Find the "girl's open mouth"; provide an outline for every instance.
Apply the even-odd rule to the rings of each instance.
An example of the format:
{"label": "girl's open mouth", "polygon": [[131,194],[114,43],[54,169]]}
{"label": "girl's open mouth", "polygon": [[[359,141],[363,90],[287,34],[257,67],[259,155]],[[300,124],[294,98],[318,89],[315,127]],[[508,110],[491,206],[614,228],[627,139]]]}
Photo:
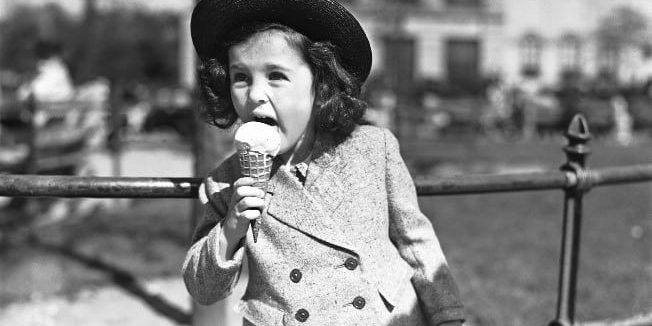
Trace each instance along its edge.
{"label": "girl's open mouth", "polygon": [[253,120],[257,122],[263,123],[272,126],[277,126],[277,122],[272,118],[268,117],[255,117]]}

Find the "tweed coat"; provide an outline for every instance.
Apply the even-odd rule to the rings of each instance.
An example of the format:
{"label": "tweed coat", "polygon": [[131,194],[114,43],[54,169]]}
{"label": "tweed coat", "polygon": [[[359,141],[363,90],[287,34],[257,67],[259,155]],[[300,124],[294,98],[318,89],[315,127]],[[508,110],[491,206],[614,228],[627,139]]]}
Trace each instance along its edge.
{"label": "tweed coat", "polygon": [[420,211],[413,181],[400,155],[396,138],[387,130],[371,126],[359,126],[347,140],[335,147],[330,139],[320,139],[315,147],[305,183],[301,184],[296,177],[281,164],[276,164],[267,192],[267,210],[259,220],[260,232],[255,244],[250,231],[231,259],[225,261],[218,256],[219,237],[222,219],[226,216],[234,182],[240,177],[237,156],[232,156],[209,174],[204,183],[206,194],[204,218],[195,231],[183,268],[185,284],[190,294],[201,304],[209,304],[229,296],[237,281],[244,258],[249,263],[249,283],[237,310],[243,314],[245,325],[435,325],[448,321],[463,319],[463,307],[436,235],[430,222]]}

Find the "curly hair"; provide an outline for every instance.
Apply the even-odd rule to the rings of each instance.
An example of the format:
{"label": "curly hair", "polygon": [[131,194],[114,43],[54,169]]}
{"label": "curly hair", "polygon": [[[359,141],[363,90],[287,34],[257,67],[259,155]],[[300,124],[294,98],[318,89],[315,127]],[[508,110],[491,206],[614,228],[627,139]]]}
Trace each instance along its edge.
{"label": "curly hair", "polygon": [[361,83],[340,64],[335,46],[328,42],[313,42],[305,36],[286,26],[274,23],[261,23],[249,25],[233,31],[227,41],[221,46],[222,52],[215,58],[202,58],[198,70],[199,87],[205,101],[205,107],[201,108],[201,116],[208,123],[223,129],[229,128],[237,121],[238,117],[230,96],[230,84],[228,68],[228,49],[232,46],[243,42],[253,35],[264,31],[277,30],[284,33],[289,44],[299,50],[303,55],[304,59],[309,65],[315,79],[315,102],[314,107],[315,113],[314,126],[316,131],[327,133],[339,139],[347,138],[358,124],[367,124],[363,117],[368,104],[360,99]]}

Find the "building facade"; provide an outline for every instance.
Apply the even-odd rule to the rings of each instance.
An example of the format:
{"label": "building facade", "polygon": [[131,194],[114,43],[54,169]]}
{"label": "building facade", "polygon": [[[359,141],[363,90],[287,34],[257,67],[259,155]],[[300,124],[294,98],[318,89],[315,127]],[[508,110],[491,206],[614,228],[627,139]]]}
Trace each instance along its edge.
{"label": "building facade", "polygon": [[415,0],[399,1],[357,0],[352,5],[352,10],[358,17],[370,37],[374,58],[372,72],[387,74],[395,85],[408,85],[415,80],[448,80],[464,88],[476,88],[482,77],[500,69],[501,53],[500,49],[503,25],[503,14],[500,0]]}
{"label": "building facade", "polygon": [[[622,83],[642,82],[651,76],[652,71],[647,71],[652,59],[649,49],[651,36],[649,22],[652,15],[652,2],[644,0],[504,0],[503,7],[505,18],[504,22],[503,71],[508,80],[516,82],[529,75],[547,85],[556,84],[565,73],[578,73],[589,78],[604,74],[608,74]],[[639,35],[621,35],[627,32]],[[609,40],[606,34],[612,35]]]}
{"label": "building facade", "polygon": [[[544,85],[556,85],[565,73],[576,73],[589,77],[608,72],[624,83],[643,81],[652,76],[652,51],[645,39],[652,39],[648,26],[647,32],[638,30],[640,42],[621,44],[617,47],[609,47],[601,41],[599,29],[610,22],[617,26],[628,23],[628,13],[647,22],[652,15],[652,1],[646,0],[398,0],[351,0],[346,3],[360,20],[370,37],[374,54],[373,72],[391,75],[396,85],[403,85],[415,80],[440,80],[466,89],[477,87],[488,77],[499,76],[509,84],[517,84],[524,80],[534,80]],[[629,12],[622,13],[622,8],[630,8]]]}

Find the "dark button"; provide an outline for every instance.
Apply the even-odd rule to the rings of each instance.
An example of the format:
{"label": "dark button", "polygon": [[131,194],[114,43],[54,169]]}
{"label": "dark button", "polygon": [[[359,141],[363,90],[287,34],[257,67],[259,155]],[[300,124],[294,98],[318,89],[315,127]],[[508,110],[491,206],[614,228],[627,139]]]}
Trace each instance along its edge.
{"label": "dark button", "polygon": [[365,299],[359,296],[358,295],[355,299],[354,297],[353,303],[352,303],[355,308],[358,309],[363,309],[366,304],[366,303]]}
{"label": "dark button", "polygon": [[302,276],[302,274],[300,270],[298,269],[293,269],[290,274],[290,278],[292,282],[297,283],[301,280]]}
{"label": "dark button", "polygon": [[347,258],[345,262],[345,267],[350,270],[354,270],[356,269],[358,265],[358,261],[356,259],[352,258]]}
{"label": "dark button", "polygon": [[307,310],[303,309],[299,309],[296,313],[295,316],[296,320],[297,320],[300,322],[304,322],[309,318],[309,314]]}

